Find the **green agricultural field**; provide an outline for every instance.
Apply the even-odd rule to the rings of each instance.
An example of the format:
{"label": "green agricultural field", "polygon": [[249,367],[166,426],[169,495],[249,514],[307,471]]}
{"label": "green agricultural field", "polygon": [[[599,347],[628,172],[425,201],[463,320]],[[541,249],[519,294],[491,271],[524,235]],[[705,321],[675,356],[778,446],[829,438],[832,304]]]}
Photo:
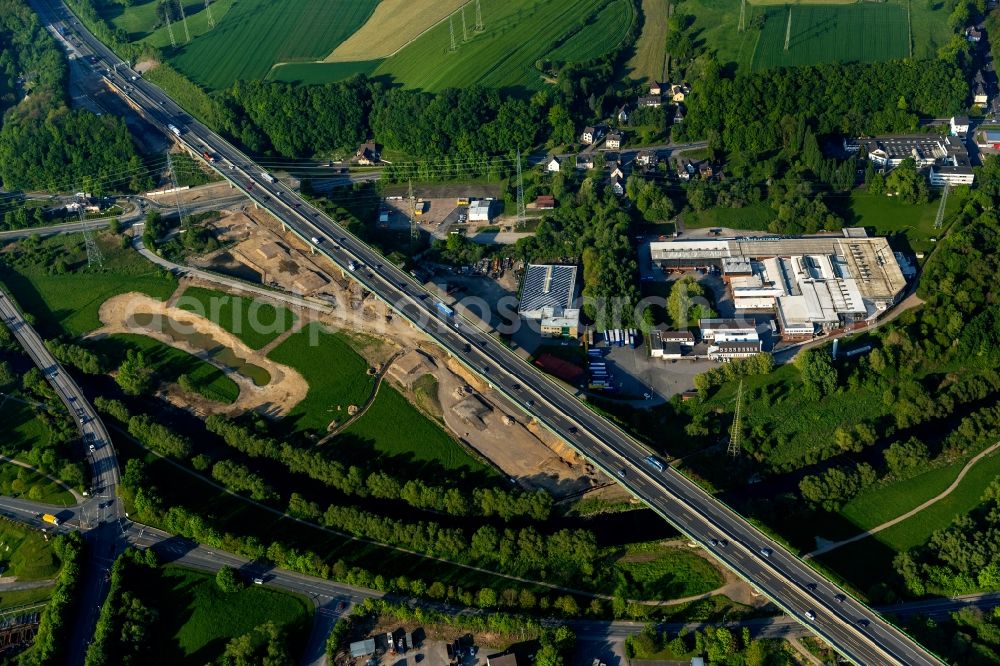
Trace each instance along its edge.
{"label": "green agricultural field", "polygon": [[173,663],[197,665],[216,662],[228,640],[247,633],[265,622],[271,622],[291,632],[289,645],[303,646],[312,613],[312,606],[304,597],[251,585],[237,592],[227,594],[222,592],[211,575],[175,566],[167,566],[160,571],[157,581],[149,581],[153,596],[151,600],[161,611],[156,628],[167,637],[179,660]]}
{"label": "green agricultural field", "polygon": [[[37,242],[21,242],[13,253],[5,254],[0,265],[0,278],[22,308],[35,316],[39,333],[46,337],[55,337],[62,334],[81,335],[101,327],[98,310],[104,301],[115,295],[136,291],[164,301],[176,289],[176,279],[171,275],[154,267],[133,250],[121,248],[117,238],[105,233],[97,239],[105,261],[101,269],[88,269],[82,239],[79,235],[60,236]],[[51,269],[60,261],[64,261],[70,272],[54,275]]]}
{"label": "green agricultural field", "polygon": [[207,318],[237,337],[253,349],[260,349],[291,328],[296,318],[290,310],[254,299],[241,297],[214,290],[195,287],[190,287],[185,290],[177,302],[178,307]]}
{"label": "green agricultural field", "polygon": [[551,52],[547,57],[554,61],[579,62],[591,59],[595,44],[604,44],[614,47],[621,43],[627,36],[632,23],[636,20],[634,6],[632,0],[614,0],[601,10],[593,20]]}
{"label": "green agricultural field", "polygon": [[[391,77],[408,87],[430,91],[481,84],[492,87],[539,89],[543,84],[540,72],[534,67],[537,60],[554,57],[553,52],[568,44],[571,53],[580,59],[590,59],[608,52],[618,45],[615,35],[623,35],[636,17],[630,3],[621,3],[622,10],[617,13],[617,25],[611,15],[601,13],[610,4],[608,0],[511,0],[507,2],[490,2],[481,4],[485,31],[469,35],[469,41],[462,42],[461,25],[456,28],[457,50],[450,51],[449,22],[443,22],[382,63],[373,74]],[[589,32],[594,21],[601,22],[609,32],[585,44],[573,38],[577,30]],[[588,23],[581,26],[581,17],[589,17]]]}
{"label": "green agricultural field", "polygon": [[270,71],[267,78],[272,80],[311,85],[344,80],[358,74],[371,75],[383,61],[378,59],[368,61],[287,63],[278,65]]}
{"label": "green agricultural field", "polygon": [[375,379],[367,374],[368,364],[350,345],[342,333],[327,333],[319,324],[313,323],[292,335],[267,355],[272,360],[292,367],[302,374],[309,386],[306,398],[284,418],[284,422],[299,431],[325,432],[331,421],[344,422],[348,417],[347,410],[350,405],[363,405],[372,393]]}
{"label": "green agricultural field", "polygon": [[[460,445],[439,426],[411,405],[399,392],[383,383],[374,402],[361,418],[344,431],[345,440],[353,444],[358,440],[369,443],[377,453],[408,465],[429,465],[451,471],[470,472],[483,472],[486,468],[462,449]],[[337,437],[328,446],[344,446]]]}
{"label": "green agricultural field", "polygon": [[[909,55],[909,35],[906,9],[902,5],[886,3],[874,4],[860,3],[849,5],[790,5],[779,7],[768,7],[764,13],[764,26],[759,36],[752,60],[752,69],[759,70],[777,67],[818,64],[825,62],[877,61],[904,58]],[[788,47],[786,51],[786,34],[788,38]]]}
{"label": "green agricultural field", "polygon": [[196,82],[209,88],[221,89],[240,79],[259,79],[265,77],[273,65],[283,62],[320,60],[365,22],[376,6],[376,0],[300,0],[294,3],[281,3],[264,0],[240,0],[213,29],[180,45],[170,58],[171,63]]}
{"label": "green agricultural field", "polygon": [[235,401],[239,394],[239,388],[235,382],[214,366],[192,355],[145,336],[129,334],[116,334],[90,343],[109,360],[112,366],[120,364],[129,349],[143,352],[146,359],[154,369],[157,378],[169,382],[176,382],[181,375],[187,375],[196,391],[200,394],[209,399],[229,404]]}
{"label": "green agricultural field", "polygon": [[59,563],[48,542],[44,539],[42,534],[3,519],[0,523],[0,568],[5,576],[15,576],[20,580],[39,580],[53,577],[59,569]]}

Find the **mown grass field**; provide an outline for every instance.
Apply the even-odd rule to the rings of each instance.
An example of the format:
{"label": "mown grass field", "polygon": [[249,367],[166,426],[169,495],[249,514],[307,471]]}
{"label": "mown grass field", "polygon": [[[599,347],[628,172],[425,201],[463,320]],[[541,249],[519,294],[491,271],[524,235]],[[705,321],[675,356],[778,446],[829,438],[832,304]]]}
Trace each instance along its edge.
{"label": "mown grass field", "polygon": [[[825,62],[879,61],[907,57],[909,53],[907,16],[905,6],[887,3],[875,4],[860,3],[845,6],[809,5],[791,5],[767,8],[764,14],[765,21],[753,55],[752,68],[758,70],[787,66],[809,65]],[[789,14],[791,18],[789,46],[785,51],[786,35]]]}
{"label": "mown grass field", "polygon": [[[23,497],[36,501],[57,506],[70,506],[76,503],[72,495],[61,486],[35,471],[10,463],[2,463],[0,467],[0,495],[16,497]],[[32,418],[31,423],[36,423],[41,430],[46,427],[38,420]],[[4,418],[4,413],[0,409],[0,419]],[[19,443],[18,448],[25,445]]]}
{"label": "mown grass field", "polygon": [[197,287],[188,287],[177,301],[177,306],[206,318],[237,337],[252,349],[260,349],[291,328],[297,317],[287,308],[279,307],[259,300],[237,296],[214,290]]}
{"label": "mown grass field", "polygon": [[[903,235],[913,250],[926,251],[935,245],[929,239],[942,236],[943,230],[933,228],[940,201],[939,197],[935,197],[926,204],[909,205],[901,202],[898,198],[872,195],[865,192],[856,191],[851,194],[849,207],[850,225],[873,228],[876,235]],[[964,188],[957,188],[950,195],[946,204],[945,219],[946,223],[961,209],[964,199]]]}
{"label": "mown grass field", "polygon": [[777,213],[766,203],[757,203],[739,209],[719,207],[715,207],[702,211],[684,215],[683,218],[686,228],[726,228],[748,230],[767,230],[770,223],[777,218]]}
{"label": "mown grass field", "polygon": [[[121,249],[117,239],[106,234],[97,238],[105,261],[101,269],[86,269],[86,255],[81,235],[75,234],[50,238],[40,242],[37,248],[26,252],[16,248],[12,264],[0,263],[0,278],[24,310],[34,314],[39,332],[45,337],[55,337],[62,334],[81,335],[97,329],[102,325],[98,316],[100,305],[111,296],[134,291],[165,301],[176,287],[176,278],[155,268],[131,249]],[[56,257],[63,258],[70,267],[80,269],[63,275],[52,275],[49,270]]]}
{"label": "mown grass field", "polygon": [[[608,0],[511,0],[503,3],[486,2],[481,5],[485,32],[470,34],[469,42],[461,43],[461,25],[456,26],[457,51],[450,52],[449,22],[445,22],[432,29],[380,65],[374,74],[390,76],[407,87],[434,91],[449,87],[466,87],[477,83],[491,87],[537,89],[544,85],[539,72],[534,65],[537,60],[547,58],[566,41],[570,40],[577,28],[586,29],[586,25],[580,26],[581,19],[597,13],[608,4]],[[618,45],[604,36],[598,40],[592,40],[587,50],[581,45],[574,47],[578,56],[587,59],[599,56]],[[627,26],[636,19],[630,6],[627,12],[617,14],[619,21]]]}
{"label": "mown grass field", "polygon": [[370,442],[378,454],[393,459],[395,463],[414,465],[429,465],[451,471],[470,471],[481,472],[486,468],[462,449],[460,445],[439,426],[415,408],[395,389],[383,383],[374,402],[361,418],[345,430],[343,441],[338,443],[339,436],[327,445],[335,447],[346,441],[349,445],[359,440]]}
{"label": "mown grass field", "polygon": [[638,599],[673,599],[702,594],[718,588],[725,582],[719,570],[706,560],[688,549],[681,547],[664,547],[657,543],[629,545],[613,567],[618,581],[615,591],[627,598]]}
{"label": "mown grass field", "polygon": [[41,534],[5,520],[0,520],[0,565],[4,576],[15,576],[20,580],[39,580],[53,577],[59,569],[59,562],[48,543]]}
{"label": "mown grass field", "polygon": [[157,629],[169,638],[177,651],[178,663],[196,665],[215,662],[221,655],[226,643],[231,639],[247,633],[265,622],[271,622],[290,631],[290,645],[303,646],[313,611],[311,604],[303,597],[257,586],[250,585],[237,592],[227,594],[222,592],[211,575],[176,566],[167,566],[160,571],[157,580],[149,582],[155,596],[151,601],[161,609]]}
{"label": "mown grass field", "polygon": [[196,82],[209,88],[221,89],[238,80],[264,78],[275,63],[283,62],[322,59],[366,21],[376,6],[376,0],[302,0],[292,3],[277,3],[264,0],[243,0],[235,4],[215,28],[183,44],[170,57],[171,63]]}
{"label": "mown grass field", "polygon": [[157,378],[169,382],[176,382],[181,375],[187,375],[197,392],[209,399],[228,404],[234,402],[239,394],[239,388],[235,382],[214,366],[192,355],[148,337],[136,334],[115,334],[102,339],[90,342],[114,365],[120,364],[129,349],[141,351],[154,370]]}
{"label": "mown grass field", "polygon": [[40,443],[47,442],[51,436],[47,426],[35,417],[33,409],[30,405],[6,397],[0,400],[0,420],[4,425],[4,438],[1,446],[3,451],[13,454],[21,450],[28,450]]}
{"label": "mown grass field", "polygon": [[667,27],[669,0],[642,0],[641,7],[644,22],[640,36],[635,45],[635,53],[627,64],[629,75],[632,79],[647,80],[659,80],[665,77],[666,47]]}
{"label": "mown grass field", "polygon": [[271,360],[291,366],[300,372],[310,386],[306,398],[293,409],[282,421],[296,430],[325,433],[329,423],[335,420],[341,423],[347,420],[349,405],[363,405],[370,395],[374,385],[374,379],[367,374],[368,364],[349,344],[343,334],[326,332],[319,324],[313,323],[292,335],[274,349],[268,356]]}

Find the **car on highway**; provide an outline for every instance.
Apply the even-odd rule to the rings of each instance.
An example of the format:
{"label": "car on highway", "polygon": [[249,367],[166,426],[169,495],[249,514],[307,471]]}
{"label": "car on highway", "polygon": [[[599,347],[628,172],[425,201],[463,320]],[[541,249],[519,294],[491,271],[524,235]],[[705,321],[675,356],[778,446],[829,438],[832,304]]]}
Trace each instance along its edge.
{"label": "car on highway", "polygon": [[263,585],[264,581],[265,580],[261,577],[257,577],[253,578],[253,583],[256,585]]}
{"label": "car on highway", "polygon": [[622,478],[626,478],[627,476],[627,471],[625,468],[621,468],[620,470],[619,468],[618,475]]}
{"label": "car on highway", "polygon": [[662,460],[653,455],[649,455],[644,460],[646,464],[661,472],[665,472],[665,466]]}
{"label": "car on highway", "polygon": [[772,555],[773,552],[772,549],[764,547],[760,549],[760,553],[763,557],[768,558]]}
{"label": "car on highway", "polygon": [[846,600],[846,596],[843,594],[838,594],[833,598],[839,603],[844,603]]}
{"label": "car on highway", "polygon": [[809,610],[808,610],[806,611],[805,611],[804,615],[808,620],[813,621],[817,618],[816,617],[813,611]]}

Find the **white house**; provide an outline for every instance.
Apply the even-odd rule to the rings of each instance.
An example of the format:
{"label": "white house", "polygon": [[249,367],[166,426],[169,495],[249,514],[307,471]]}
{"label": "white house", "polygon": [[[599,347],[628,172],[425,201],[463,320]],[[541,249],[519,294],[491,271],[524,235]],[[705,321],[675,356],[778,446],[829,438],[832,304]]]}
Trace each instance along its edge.
{"label": "white house", "polygon": [[594,143],[604,136],[605,132],[604,126],[587,126],[583,131],[580,138],[581,142],[589,145]]}
{"label": "white house", "polygon": [[953,136],[957,136],[961,137],[966,135],[970,127],[970,119],[966,116],[955,116],[950,119],[949,127],[950,125],[950,132]]}
{"label": "white house", "polygon": [[623,196],[625,193],[625,189],[623,180],[619,176],[614,176],[611,180],[610,186],[613,193],[617,196]]}
{"label": "white house", "polygon": [[561,171],[561,162],[558,157],[553,157],[547,164],[547,171],[555,173]]}

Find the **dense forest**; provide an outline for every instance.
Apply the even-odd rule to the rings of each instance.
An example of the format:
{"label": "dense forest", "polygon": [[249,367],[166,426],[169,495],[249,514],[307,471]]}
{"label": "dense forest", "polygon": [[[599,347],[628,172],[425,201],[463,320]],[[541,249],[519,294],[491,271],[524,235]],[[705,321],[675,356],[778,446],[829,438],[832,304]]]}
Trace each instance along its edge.
{"label": "dense forest", "polygon": [[55,41],[40,24],[38,18],[23,0],[0,0],[0,112],[3,116],[0,131],[0,180],[7,189],[43,189],[62,191],[82,189],[96,196],[103,195],[108,183],[113,183],[116,190],[127,189],[136,190],[150,186],[124,122],[112,116],[98,116],[87,111],[71,110],[66,103],[65,93],[67,70],[63,56]]}

